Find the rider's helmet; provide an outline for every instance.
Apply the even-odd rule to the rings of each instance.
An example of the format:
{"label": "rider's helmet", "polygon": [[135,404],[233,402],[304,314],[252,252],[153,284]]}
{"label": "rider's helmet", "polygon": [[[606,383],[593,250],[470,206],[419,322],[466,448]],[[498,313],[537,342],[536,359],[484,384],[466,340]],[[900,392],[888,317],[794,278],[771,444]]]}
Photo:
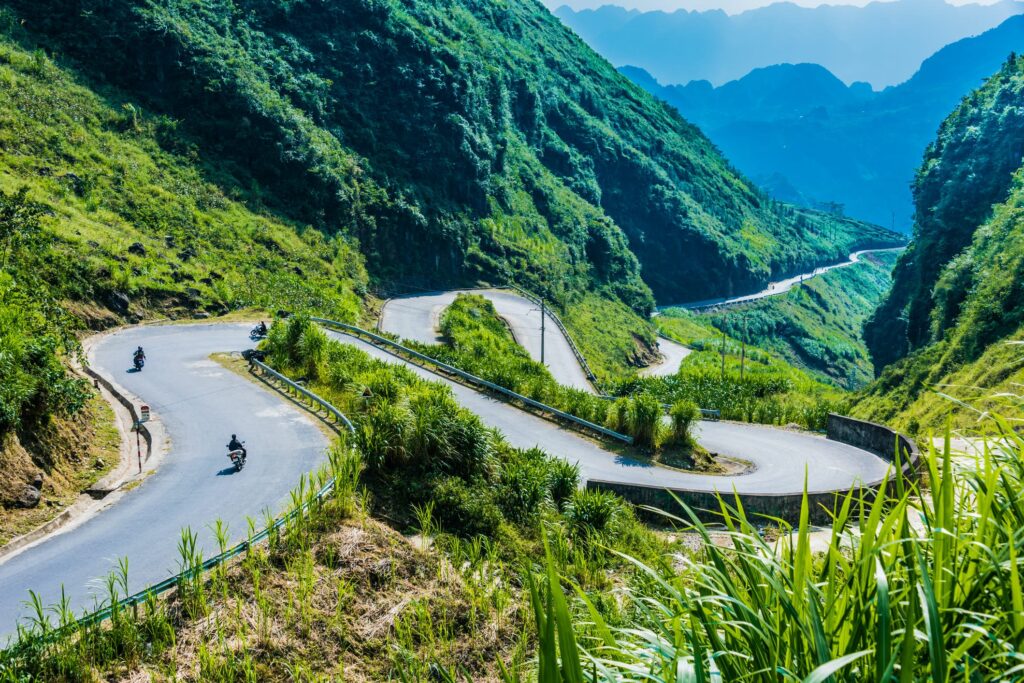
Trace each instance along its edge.
{"label": "rider's helmet", "polygon": [[237,438],[235,434],[232,434],[231,437],[232,440],[235,440]]}

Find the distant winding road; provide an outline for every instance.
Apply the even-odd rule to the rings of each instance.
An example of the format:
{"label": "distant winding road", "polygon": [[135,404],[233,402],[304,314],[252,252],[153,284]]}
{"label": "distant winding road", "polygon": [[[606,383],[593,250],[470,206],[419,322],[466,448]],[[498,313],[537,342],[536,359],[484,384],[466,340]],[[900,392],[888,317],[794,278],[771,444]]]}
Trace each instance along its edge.
{"label": "distant winding road", "polygon": [[[492,302],[496,311],[508,324],[517,342],[537,361],[541,361],[541,313],[538,305],[523,297],[505,290],[493,289],[475,289],[456,291],[434,292],[392,298],[387,301],[381,312],[380,329],[406,339],[428,344],[436,344],[442,341],[439,329],[440,318],[444,310],[454,302],[459,293],[469,293],[483,296]],[[551,314],[547,312],[544,327],[544,362],[555,379],[561,384],[590,392],[595,391],[576,358],[571,345],[556,324]],[[659,338],[658,343],[663,356],[662,360],[641,370],[639,374],[651,376],[675,374],[681,361],[691,352],[685,346],[664,338]]]}
{"label": "distant winding road", "polygon": [[671,308],[684,308],[693,310],[734,305],[781,294],[788,292],[795,286],[807,280],[832,270],[850,266],[860,262],[861,257],[867,254],[902,251],[904,247],[880,249],[869,249],[852,252],[846,261],[826,266],[819,267],[808,273],[800,274],[778,282],[770,283],[768,287],[758,292],[746,295],[702,300],[688,303],[659,306],[657,310],[663,310]]}

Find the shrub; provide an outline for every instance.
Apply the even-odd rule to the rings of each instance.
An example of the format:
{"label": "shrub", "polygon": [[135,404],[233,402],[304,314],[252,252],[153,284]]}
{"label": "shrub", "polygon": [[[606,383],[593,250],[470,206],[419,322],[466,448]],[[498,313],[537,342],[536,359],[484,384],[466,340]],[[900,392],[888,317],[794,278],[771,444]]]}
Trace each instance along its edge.
{"label": "shrub", "polygon": [[503,460],[498,488],[498,500],[502,511],[507,519],[514,523],[524,525],[536,520],[543,506],[548,502],[550,494],[551,471],[555,463],[539,447],[526,450],[510,449]]}
{"label": "shrub", "polygon": [[578,464],[569,462],[559,458],[554,458],[550,463],[549,480],[548,484],[550,497],[555,506],[561,511],[567,502],[577,490],[580,482],[580,472]]}
{"label": "shrub", "polygon": [[637,446],[656,450],[660,444],[661,430],[662,407],[657,398],[647,393],[642,393],[630,399],[629,432],[633,437]]}
{"label": "shrub", "polygon": [[700,410],[695,402],[687,400],[681,400],[674,403],[670,409],[669,414],[672,426],[671,439],[673,443],[685,446],[692,444],[694,440],[691,431],[694,424],[700,417]]}
{"label": "shrub", "polygon": [[570,537],[578,541],[591,541],[603,537],[613,537],[617,531],[616,527],[625,512],[621,499],[609,492],[597,490],[577,489],[571,496],[564,512]]}
{"label": "shrub", "polygon": [[497,532],[502,522],[502,514],[483,481],[470,484],[457,477],[447,477],[436,482],[433,492],[434,516],[443,529],[462,537],[469,538],[479,535],[493,537]]}

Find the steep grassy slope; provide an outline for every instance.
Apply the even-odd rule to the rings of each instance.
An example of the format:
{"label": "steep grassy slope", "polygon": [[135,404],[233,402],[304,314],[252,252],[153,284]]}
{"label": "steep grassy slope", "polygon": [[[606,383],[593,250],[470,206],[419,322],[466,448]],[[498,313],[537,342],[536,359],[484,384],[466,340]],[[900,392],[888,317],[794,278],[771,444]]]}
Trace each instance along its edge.
{"label": "steep grassy slope", "polygon": [[1007,199],[1013,175],[1024,156],[1024,79],[1020,58],[1013,58],[979,90],[967,97],[941,126],[937,140],[929,147],[914,184],[916,219],[912,244],[895,267],[893,290],[865,326],[865,337],[877,370],[921,347],[941,339],[955,322],[970,287],[972,267],[967,256],[957,264],[942,286],[936,287],[945,267],[970,245],[976,230],[992,215],[992,206]]}
{"label": "steep grassy slope", "polygon": [[[930,392],[933,388],[972,403],[980,410],[1003,404],[1008,394],[1019,394],[1022,360],[1020,341],[1024,316],[1024,172],[1020,169],[1024,148],[1024,57],[1010,62],[948,120],[940,134],[940,141],[922,171],[919,211],[922,222],[917,239],[897,268],[893,291],[867,327],[877,344],[885,333],[892,334],[891,307],[905,300],[909,310],[902,328],[918,335],[905,340],[920,347],[906,358],[887,367],[857,407],[858,414],[880,419],[898,418],[898,423],[913,427],[934,426],[942,414],[954,408],[960,421],[972,421],[976,416],[971,409],[951,404]],[[1006,196],[1006,200],[992,208],[988,201],[994,192]],[[956,254],[954,246],[966,240],[966,246]],[[1015,162],[1016,174],[1004,169]],[[932,283],[926,296],[922,289],[928,281]]]}
{"label": "steep grassy slope", "polygon": [[421,278],[435,283],[511,276],[561,302],[586,289],[601,289],[642,313],[653,303],[639,272],[660,299],[686,300],[750,289],[774,276],[844,254],[851,245],[887,239],[884,233],[858,225],[833,226],[820,216],[799,216],[769,201],[727,165],[701,133],[617,73],[537,3],[476,0],[298,1],[130,2],[5,0],[35,38],[72,57],[94,77],[107,79],[178,119],[203,142],[200,151],[207,158],[228,159],[248,176],[236,190],[333,235],[340,231],[358,238],[374,274],[391,279]]}
{"label": "steep grassy slope", "polygon": [[706,320],[735,337],[776,352],[790,362],[849,390],[864,385],[873,378],[873,367],[861,334],[864,321],[872,314],[891,285],[891,273],[897,257],[896,251],[865,255],[859,263],[830,271],[801,284],[784,294],[701,315]]}

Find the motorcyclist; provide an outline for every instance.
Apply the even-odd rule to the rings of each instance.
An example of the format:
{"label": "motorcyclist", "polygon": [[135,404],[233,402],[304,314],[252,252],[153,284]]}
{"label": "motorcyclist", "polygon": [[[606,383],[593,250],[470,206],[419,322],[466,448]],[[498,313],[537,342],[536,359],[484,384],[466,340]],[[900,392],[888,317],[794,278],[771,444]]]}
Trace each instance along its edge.
{"label": "motorcyclist", "polygon": [[229,452],[232,451],[240,450],[242,455],[241,455],[243,462],[245,461],[247,456],[247,452],[244,446],[244,442],[239,441],[236,435],[232,433],[230,442],[227,445]]}
{"label": "motorcyclist", "polygon": [[257,332],[262,336],[267,335],[268,331],[268,327],[264,321],[260,321],[259,325],[257,327]]}
{"label": "motorcyclist", "polygon": [[137,366],[141,364],[141,362],[145,361],[145,354],[142,346],[138,346],[133,355],[133,361]]}

